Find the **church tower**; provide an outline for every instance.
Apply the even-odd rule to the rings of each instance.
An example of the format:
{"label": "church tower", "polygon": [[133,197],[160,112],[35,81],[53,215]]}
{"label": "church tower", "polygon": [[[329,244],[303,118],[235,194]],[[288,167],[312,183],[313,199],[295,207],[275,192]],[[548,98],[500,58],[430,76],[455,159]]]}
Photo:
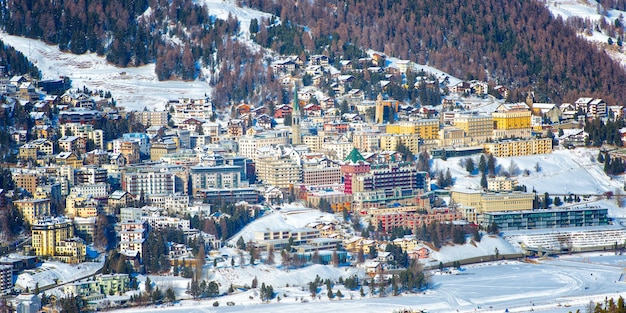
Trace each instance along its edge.
{"label": "church tower", "polygon": [[292,136],[291,141],[292,145],[297,145],[301,144],[301,128],[300,124],[301,120],[301,115],[299,101],[298,99],[297,86],[294,89],[294,93],[293,108],[291,118]]}

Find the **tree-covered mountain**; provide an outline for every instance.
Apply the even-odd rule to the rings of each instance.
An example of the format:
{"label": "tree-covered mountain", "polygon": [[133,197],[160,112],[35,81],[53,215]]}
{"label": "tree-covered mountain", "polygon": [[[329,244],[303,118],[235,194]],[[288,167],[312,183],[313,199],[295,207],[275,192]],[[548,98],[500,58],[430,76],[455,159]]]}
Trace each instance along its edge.
{"label": "tree-covered mountain", "polygon": [[31,62],[20,52],[15,50],[14,48],[4,44],[5,43],[0,39],[0,64],[4,69],[5,74],[12,75],[23,75],[27,74],[34,78],[40,78],[41,74],[38,68]]}
{"label": "tree-covered mountain", "polygon": [[214,93],[218,106],[232,101],[274,99],[277,92],[269,89],[266,85],[277,87],[275,83],[266,84],[267,79],[271,77],[263,66],[264,61],[261,52],[252,51],[247,45],[238,42],[239,23],[235,17],[231,16],[224,20],[210,16],[207,8],[192,0],[31,0],[0,0],[0,27],[9,34],[38,39],[50,44],[58,44],[61,50],[78,54],[93,52],[106,56],[108,61],[122,67],[155,63],[155,70],[159,80],[178,79],[186,80],[205,79],[215,86]]}
{"label": "tree-covered mountain", "polygon": [[[408,0],[321,0],[307,1],[285,0],[239,0],[240,4],[268,12],[280,17],[283,26],[300,27],[306,31],[294,31],[294,37],[288,40],[280,41],[273,37],[268,38],[273,49],[285,49],[281,46],[299,44],[309,52],[317,51],[317,42],[327,41],[326,52],[331,55],[341,55],[349,44],[381,51],[389,55],[432,65],[460,78],[488,80],[496,84],[508,85],[514,89],[513,100],[521,100],[523,91],[532,90],[543,101],[571,101],[582,95],[602,97],[614,105],[626,96],[626,89],[621,88],[626,78],[623,68],[583,39],[560,18],[554,18],[543,4],[535,0],[453,0],[449,1],[429,0],[416,1]],[[258,35],[262,38],[270,34],[262,27]],[[271,28],[273,24],[263,21],[262,25]]]}

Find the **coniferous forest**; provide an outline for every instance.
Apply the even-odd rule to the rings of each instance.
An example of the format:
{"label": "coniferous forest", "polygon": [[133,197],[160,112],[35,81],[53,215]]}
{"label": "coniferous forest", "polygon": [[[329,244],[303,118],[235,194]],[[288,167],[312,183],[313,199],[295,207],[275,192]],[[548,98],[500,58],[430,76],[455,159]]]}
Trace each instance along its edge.
{"label": "coniferous forest", "polygon": [[[347,43],[380,51],[390,55],[434,66],[462,79],[490,80],[514,88],[511,100],[520,101],[524,90],[533,89],[540,101],[571,101],[584,94],[604,98],[613,105],[626,96],[626,90],[619,87],[626,78],[624,70],[607,55],[577,36],[576,32],[560,18],[554,18],[543,4],[538,1],[470,0],[439,1],[435,0],[415,1],[407,0],[319,0],[313,1],[277,0],[240,0],[240,4],[253,7],[279,16],[283,25],[307,25],[307,32],[293,32],[302,36],[278,43],[273,41],[274,48],[299,42],[309,51],[314,51],[321,38],[328,38],[330,55],[342,55]],[[615,0],[610,5],[619,5]],[[260,23],[267,25],[267,20]]]}

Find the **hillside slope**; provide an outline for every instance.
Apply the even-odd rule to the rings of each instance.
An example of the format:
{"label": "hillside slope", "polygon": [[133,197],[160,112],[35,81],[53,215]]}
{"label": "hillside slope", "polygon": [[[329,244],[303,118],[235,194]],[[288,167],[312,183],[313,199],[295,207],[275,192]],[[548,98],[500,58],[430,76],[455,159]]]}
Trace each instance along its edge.
{"label": "hillside slope", "polygon": [[619,87],[626,77],[625,72],[607,55],[596,49],[563,22],[561,18],[554,18],[543,4],[537,1],[471,0],[438,1],[382,0],[368,1],[352,0],[280,1],[242,0],[241,3],[279,16],[284,25],[305,25],[306,29],[301,38],[289,38],[281,42],[273,42],[273,48],[302,43],[303,49],[311,50],[317,48],[310,44],[320,42],[320,38],[327,38],[329,54],[334,55],[343,54],[349,43],[381,51],[389,55],[434,66],[460,78],[490,80],[495,84],[505,84],[514,88],[512,100],[522,100],[521,92],[530,89],[534,90],[540,101],[571,101],[582,95],[603,97],[613,104],[626,95],[626,91]]}

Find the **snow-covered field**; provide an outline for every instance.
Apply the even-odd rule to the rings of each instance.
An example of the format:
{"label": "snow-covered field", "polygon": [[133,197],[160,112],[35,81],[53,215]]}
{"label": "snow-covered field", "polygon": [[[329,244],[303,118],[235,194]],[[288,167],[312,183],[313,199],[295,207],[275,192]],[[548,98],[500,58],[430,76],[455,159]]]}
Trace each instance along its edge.
{"label": "snow-covered field", "polygon": [[[512,168],[517,168],[517,173],[512,178],[517,179],[520,185],[526,185],[529,192],[534,188],[538,193],[563,194],[573,193],[581,195],[588,194],[600,194],[610,191],[614,192],[622,189],[624,185],[622,176],[614,179],[603,173],[603,164],[595,160],[598,154],[598,149],[579,148],[572,150],[567,150],[556,148],[552,154],[537,155],[506,158],[496,158],[496,170],[511,172],[511,163],[515,164]],[[460,157],[458,158],[450,158],[446,161],[439,159],[434,160],[431,169],[441,170],[445,171],[449,168],[455,181],[454,188],[471,189],[480,189],[480,176],[477,172],[470,176],[460,161],[468,157]],[[480,158],[479,156],[472,157],[477,167]],[[539,163],[539,172],[535,169]]]}
{"label": "snow-covered field", "polygon": [[[569,312],[584,308],[590,300],[603,301],[605,297],[615,297],[626,294],[626,283],[619,280],[622,273],[623,256],[595,254],[564,256],[558,259],[536,260],[531,263],[508,261],[485,263],[467,267],[457,275],[433,275],[431,288],[419,294],[404,294],[400,296],[372,297],[368,294],[362,298],[357,291],[344,290],[342,286],[336,286],[333,291],[342,290],[343,300],[330,300],[325,295],[312,299],[306,288],[283,286],[284,280],[277,278],[258,275],[259,285],[263,282],[273,285],[275,292],[282,297],[279,303],[276,298],[268,304],[262,304],[254,290],[237,293],[215,299],[200,301],[182,301],[172,306],[137,308],[120,312],[239,312],[244,310],[248,312],[330,312],[344,310],[355,312],[390,312],[400,308],[422,309],[433,312],[502,312],[507,309],[511,312],[527,312],[531,311],[552,312]],[[324,266],[310,267],[306,276],[302,272],[303,280],[311,279],[318,272],[322,278]],[[216,299],[220,304],[219,308],[212,305]],[[225,306],[228,301],[234,302],[235,306]],[[342,272],[345,268],[332,268],[332,270]],[[300,281],[292,281],[291,286]]]}

